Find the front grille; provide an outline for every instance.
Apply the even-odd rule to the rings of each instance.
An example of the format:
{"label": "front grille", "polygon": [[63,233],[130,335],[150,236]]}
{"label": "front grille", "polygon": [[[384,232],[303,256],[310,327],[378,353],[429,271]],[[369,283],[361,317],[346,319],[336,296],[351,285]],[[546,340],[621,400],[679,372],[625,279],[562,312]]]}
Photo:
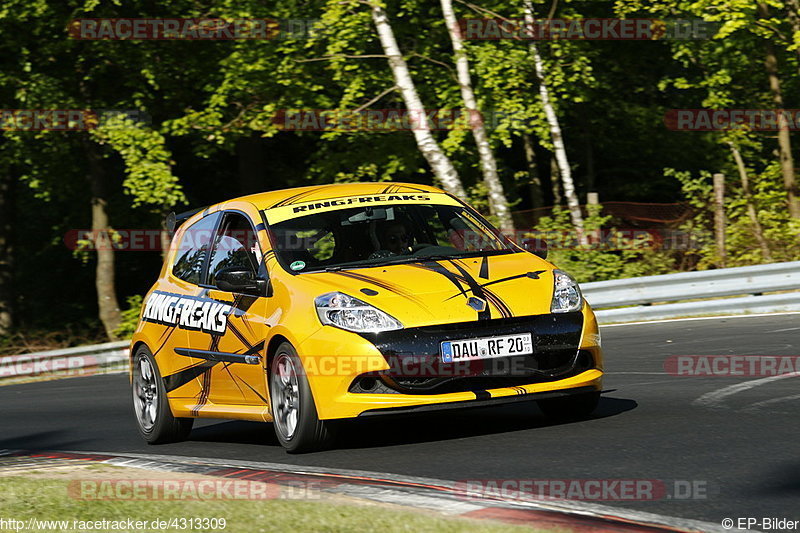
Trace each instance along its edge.
{"label": "front grille", "polygon": [[[390,369],[380,373],[381,388],[386,387],[397,392],[426,394],[478,390],[514,386],[569,377],[571,372],[585,371],[577,354],[583,322],[582,312],[528,316],[419,327],[376,333],[366,333],[361,335],[371,341],[385,357]],[[534,344],[534,353],[530,355],[469,361],[465,372],[463,363],[442,363],[440,357],[440,345],[442,341],[470,338],[478,338],[531,332]],[[376,392],[374,386],[365,391],[357,379],[351,387],[351,392]],[[589,353],[589,361],[594,364]]]}

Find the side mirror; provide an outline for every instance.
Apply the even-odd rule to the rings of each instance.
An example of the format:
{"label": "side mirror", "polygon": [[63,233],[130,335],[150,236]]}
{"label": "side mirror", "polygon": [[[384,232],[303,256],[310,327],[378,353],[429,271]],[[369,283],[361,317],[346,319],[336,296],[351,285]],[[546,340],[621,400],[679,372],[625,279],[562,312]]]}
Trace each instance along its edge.
{"label": "side mirror", "polygon": [[264,280],[258,279],[250,269],[238,266],[236,267],[229,267],[221,269],[215,273],[215,284],[218,289],[226,292],[243,293],[254,293],[263,294],[266,284]]}
{"label": "side mirror", "polygon": [[522,247],[529,252],[534,254],[543,259],[546,259],[548,254],[548,247],[547,243],[544,239],[536,238],[531,239],[527,239],[522,243]]}

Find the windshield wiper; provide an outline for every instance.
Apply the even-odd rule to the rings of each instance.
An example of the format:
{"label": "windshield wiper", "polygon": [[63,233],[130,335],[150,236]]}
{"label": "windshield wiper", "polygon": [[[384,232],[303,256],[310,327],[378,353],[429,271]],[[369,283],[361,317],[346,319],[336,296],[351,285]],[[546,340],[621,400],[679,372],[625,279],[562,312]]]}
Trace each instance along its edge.
{"label": "windshield wiper", "polygon": [[370,268],[395,265],[401,264],[416,263],[431,261],[441,261],[493,255],[502,255],[515,252],[511,249],[502,249],[500,250],[494,250],[476,251],[458,254],[438,254],[414,256],[404,256],[392,258],[382,261],[344,265],[334,265],[326,267],[322,270],[326,272],[337,272],[345,270],[364,268]]}
{"label": "windshield wiper", "polygon": [[414,256],[408,256],[378,263],[366,265],[371,267],[380,266],[385,266],[398,264],[422,262],[433,261],[442,261],[492,255],[500,255],[514,252],[512,250],[490,250],[486,251],[481,251],[469,252],[465,254],[438,254]]}

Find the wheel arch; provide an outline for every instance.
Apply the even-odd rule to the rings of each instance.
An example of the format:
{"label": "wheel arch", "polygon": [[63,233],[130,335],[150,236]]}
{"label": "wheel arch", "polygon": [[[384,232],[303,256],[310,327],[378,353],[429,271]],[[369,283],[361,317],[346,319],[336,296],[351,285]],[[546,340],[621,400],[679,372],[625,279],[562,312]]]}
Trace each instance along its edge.
{"label": "wheel arch", "polygon": [[134,358],[137,351],[143,346],[149,350],[152,354],[152,351],[144,340],[137,340],[132,343],[129,354],[129,380],[133,383],[133,368]]}
{"label": "wheel arch", "polygon": [[277,350],[278,346],[285,342],[295,346],[287,337],[280,333],[277,333],[271,337],[265,351],[265,371],[268,375],[271,370],[271,364]]}

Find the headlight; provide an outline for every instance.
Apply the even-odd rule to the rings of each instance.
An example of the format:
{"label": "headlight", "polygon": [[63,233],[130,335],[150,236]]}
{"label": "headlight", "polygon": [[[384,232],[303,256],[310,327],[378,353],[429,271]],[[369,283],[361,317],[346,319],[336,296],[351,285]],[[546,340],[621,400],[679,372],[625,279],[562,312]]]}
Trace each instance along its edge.
{"label": "headlight", "polygon": [[554,279],[554,291],[551,306],[551,312],[556,313],[562,313],[580,310],[582,306],[583,300],[581,292],[577,283],[570,275],[563,271],[557,269],[553,271]]}
{"label": "headlight", "polygon": [[332,325],[352,332],[376,332],[402,329],[404,325],[386,313],[358,299],[339,292],[335,292],[316,297],[315,302],[317,313],[323,325]]}

